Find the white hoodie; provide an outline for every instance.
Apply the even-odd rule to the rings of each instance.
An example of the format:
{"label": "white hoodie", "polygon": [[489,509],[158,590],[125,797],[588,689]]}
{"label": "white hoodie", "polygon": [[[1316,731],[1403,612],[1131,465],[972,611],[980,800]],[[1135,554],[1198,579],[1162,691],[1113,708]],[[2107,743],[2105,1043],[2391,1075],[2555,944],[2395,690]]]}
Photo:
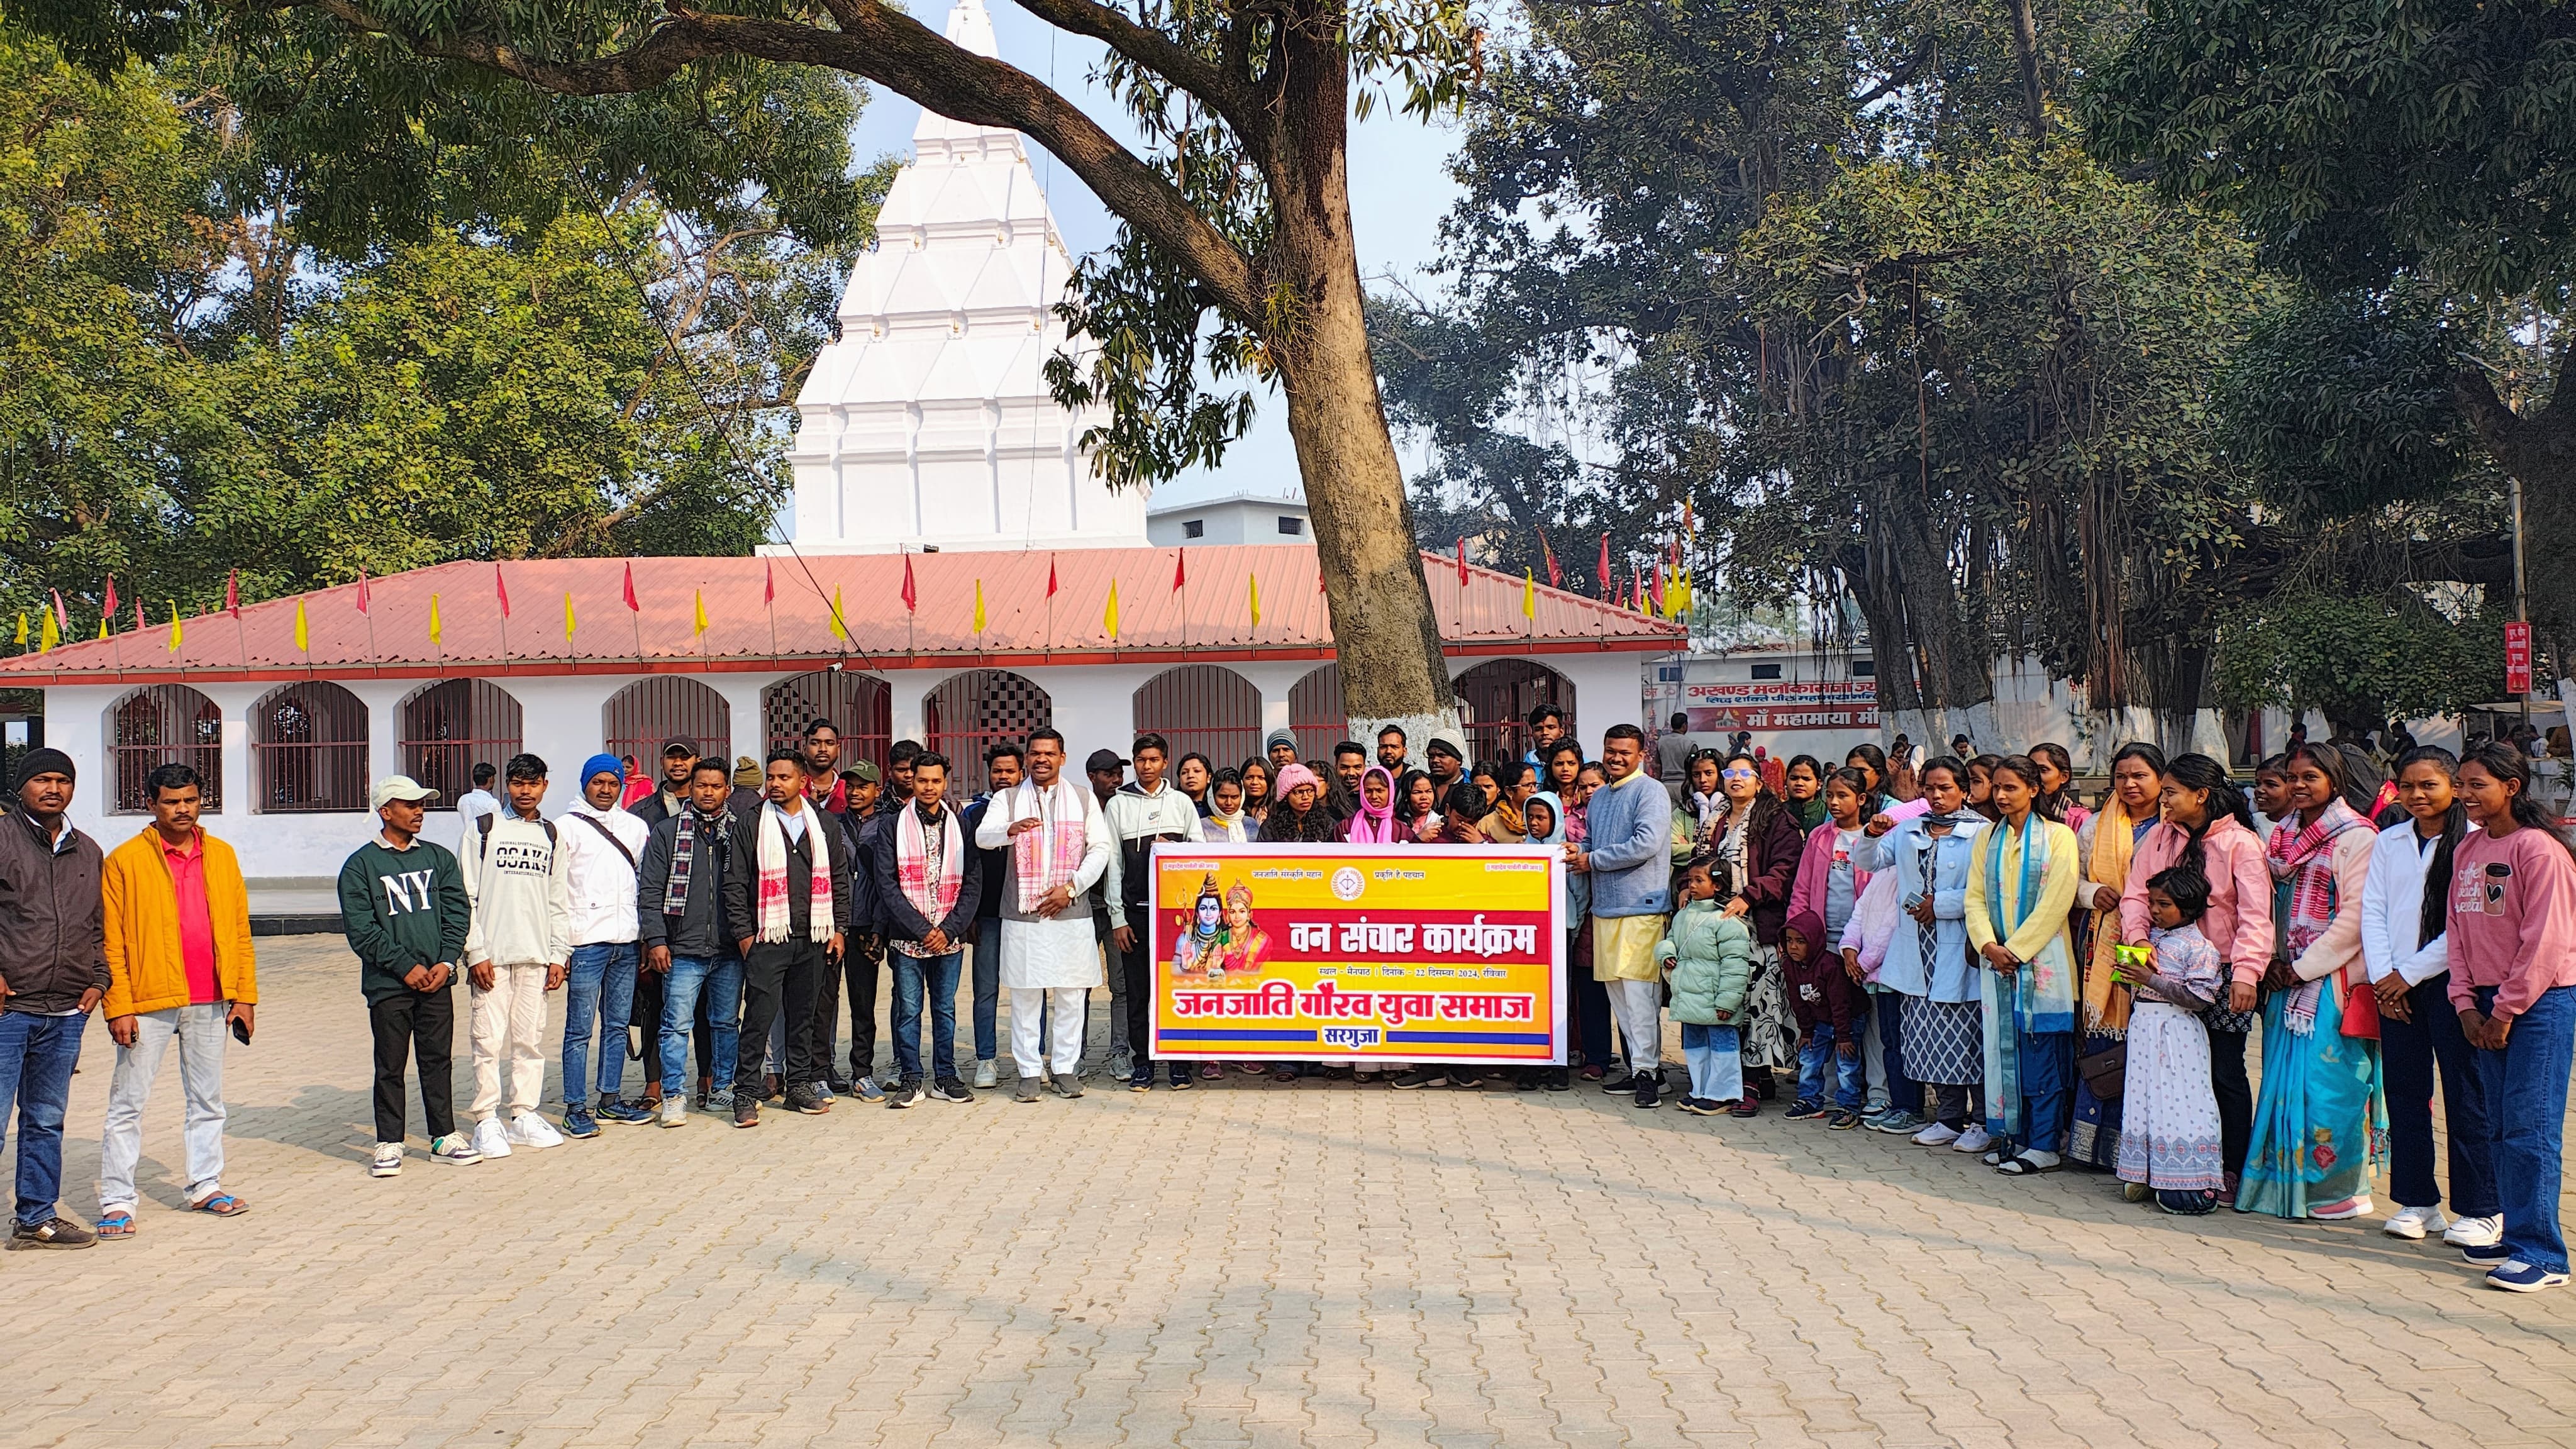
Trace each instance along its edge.
{"label": "white hoodie", "polygon": [[635,942],[639,937],[638,874],[650,832],[641,819],[620,808],[601,810],[580,799],[555,821],[563,849],[570,856],[571,938],[573,946]]}
{"label": "white hoodie", "polygon": [[552,965],[567,962],[570,948],[569,854],[549,834],[560,836],[561,827],[522,819],[507,810],[470,824],[460,844],[459,860],[472,913],[464,960],[468,966],[488,962],[503,966]]}

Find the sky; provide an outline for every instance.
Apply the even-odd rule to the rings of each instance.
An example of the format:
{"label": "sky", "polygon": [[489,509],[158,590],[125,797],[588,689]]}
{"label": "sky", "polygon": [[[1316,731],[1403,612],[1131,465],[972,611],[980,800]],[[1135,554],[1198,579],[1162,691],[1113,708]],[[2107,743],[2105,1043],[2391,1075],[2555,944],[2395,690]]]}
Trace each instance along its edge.
{"label": "sky", "polygon": [[[1410,276],[1433,260],[1438,250],[1437,225],[1458,192],[1446,169],[1456,139],[1449,125],[1427,125],[1381,106],[1369,119],[1355,123],[1351,144],[1351,198],[1363,277]],[[1098,43],[1062,34],[1006,0],[987,0],[1002,59],[1064,90],[1116,137],[1132,140],[1133,132],[1122,110],[1088,79],[1103,49]],[[1194,502],[1243,492],[1295,496],[1299,490],[1293,450],[1284,425],[1284,405],[1272,392],[1257,399],[1259,411],[1251,432],[1232,447],[1220,469],[1195,471],[1155,490],[1154,504]],[[1034,143],[1030,157],[1066,245],[1079,257],[1112,241],[1116,223],[1079,180]],[[855,151],[864,164],[888,153],[907,158],[920,109],[914,102],[873,87],[871,97],[854,132]],[[940,0],[930,0],[918,12],[924,23],[940,28],[947,12]]]}

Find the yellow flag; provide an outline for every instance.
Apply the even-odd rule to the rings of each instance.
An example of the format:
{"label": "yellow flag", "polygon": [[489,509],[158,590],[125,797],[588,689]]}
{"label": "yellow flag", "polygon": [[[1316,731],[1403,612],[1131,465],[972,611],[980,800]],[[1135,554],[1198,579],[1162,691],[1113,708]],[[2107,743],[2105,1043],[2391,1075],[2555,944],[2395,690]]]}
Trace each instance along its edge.
{"label": "yellow flag", "polygon": [[293,636],[298,651],[309,652],[309,632],[305,606],[300,596],[297,600]]}
{"label": "yellow flag", "polygon": [[985,631],[987,624],[987,616],[980,578],[975,581],[972,623],[973,631],[979,634]]}
{"label": "yellow flag", "polygon": [[443,645],[443,627],[440,606],[440,596],[434,592],[430,604],[428,620],[428,637],[434,645]]}
{"label": "yellow flag", "polygon": [[1251,623],[1257,627],[1261,622],[1262,615],[1260,597],[1258,588],[1257,575],[1247,575],[1249,593]]}
{"label": "yellow flag", "polygon": [[59,643],[59,634],[56,616],[50,609],[42,610],[39,647],[39,653],[48,652]]}
{"label": "yellow flag", "polygon": [[1521,611],[1526,619],[1534,621],[1535,617],[1536,603],[1534,585],[1534,576],[1530,570],[1525,568],[1524,590],[1521,601]]}
{"label": "yellow flag", "polygon": [[96,639],[103,640],[108,639],[110,631],[108,618],[102,614]]}
{"label": "yellow flag", "polygon": [[830,631],[834,637],[847,641],[850,636],[846,627],[842,604],[842,593],[840,587],[836,585],[830,607]]}
{"label": "yellow flag", "polygon": [[14,643],[18,646],[23,647],[29,643],[30,636],[27,616],[22,611],[18,617]]}
{"label": "yellow flag", "polygon": [[173,653],[183,646],[183,630],[179,614],[175,605],[175,600],[170,600],[169,605],[171,618],[167,649]]}
{"label": "yellow flag", "polygon": [[709,627],[708,621],[703,601],[703,590],[699,589],[695,596],[695,632],[702,635]]}
{"label": "yellow flag", "polygon": [[1110,639],[1116,640],[1119,633],[1119,608],[1116,582],[1114,577],[1108,593],[1104,619],[1105,629]]}
{"label": "yellow flag", "polygon": [[564,632],[568,642],[573,639],[578,624],[572,597],[567,589],[564,598]]}

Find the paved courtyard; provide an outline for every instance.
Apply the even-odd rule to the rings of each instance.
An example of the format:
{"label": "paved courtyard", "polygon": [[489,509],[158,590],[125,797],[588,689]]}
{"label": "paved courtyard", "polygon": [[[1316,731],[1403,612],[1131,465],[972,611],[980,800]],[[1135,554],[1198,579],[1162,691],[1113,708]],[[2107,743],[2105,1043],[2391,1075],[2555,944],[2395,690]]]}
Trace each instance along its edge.
{"label": "paved courtyard", "polygon": [[[1410,1092],[1232,1079],[1216,1090],[886,1109],[845,1102],[821,1118],[770,1111],[759,1130],[635,1128],[460,1170],[413,1158],[398,1179],[368,1178],[368,1040],[352,962],[334,937],[264,942],[260,1041],[230,1058],[231,1187],[256,1203],[235,1222],[178,1213],[178,1079],[170,1067],[149,1118],[139,1238],[83,1252],[0,1256],[13,1331],[0,1338],[0,1444],[15,1445],[1191,1445],[2077,1445],[2576,1444],[2576,1294],[2499,1295],[2436,1248],[2394,1244],[2370,1225],[2293,1225],[2224,1213],[2191,1221],[2124,1204],[2103,1176],[2001,1180],[1962,1156],[1814,1125],[1641,1113],[1600,1093]],[[110,1045],[95,1025],[74,1095],[66,1209],[88,1216]]]}

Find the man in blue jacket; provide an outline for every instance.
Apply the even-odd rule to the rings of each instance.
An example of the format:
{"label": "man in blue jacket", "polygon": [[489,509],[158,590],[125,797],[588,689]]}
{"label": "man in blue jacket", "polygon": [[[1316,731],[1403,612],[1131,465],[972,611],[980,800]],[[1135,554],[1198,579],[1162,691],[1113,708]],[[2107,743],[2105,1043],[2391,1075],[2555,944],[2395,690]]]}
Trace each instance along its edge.
{"label": "man in blue jacket", "polygon": [[1604,1082],[1605,1091],[1633,1090],[1638,1107],[1655,1107],[1661,1083],[1660,974],[1654,953],[1670,911],[1671,796],[1644,772],[1645,746],[1641,729],[1622,723],[1606,731],[1602,758],[1607,784],[1588,799],[1586,844],[1565,847],[1570,870],[1590,875],[1594,975],[1605,987],[1626,1045],[1629,1075]]}

